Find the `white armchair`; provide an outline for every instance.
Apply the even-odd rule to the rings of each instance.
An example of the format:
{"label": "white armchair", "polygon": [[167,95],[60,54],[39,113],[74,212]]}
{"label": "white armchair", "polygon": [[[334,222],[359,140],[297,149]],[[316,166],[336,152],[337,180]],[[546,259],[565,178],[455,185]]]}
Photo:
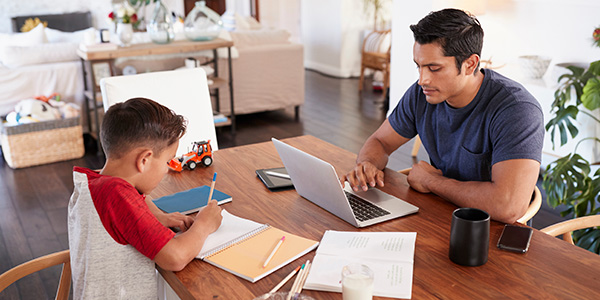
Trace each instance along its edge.
{"label": "white armchair", "polygon": [[206,75],[201,68],[147,73],[134,75],[109,77],[101,80],[100,84],[105,111],[113,104],[122,102],[135,97],[142,97],[151,99],[171,109],[176,113],[185,117],[188,121],[187,131],[180,141],[177,156],[188,152],[193,142],[203,140],[210,140],[213,151],[218,150],[218,146],[213,118],[213,113]]}

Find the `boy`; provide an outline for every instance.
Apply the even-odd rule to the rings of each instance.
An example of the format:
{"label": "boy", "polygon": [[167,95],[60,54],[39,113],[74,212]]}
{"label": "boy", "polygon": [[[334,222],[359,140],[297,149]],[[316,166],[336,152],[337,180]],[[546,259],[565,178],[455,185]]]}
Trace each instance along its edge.
{"label": "boy", "polygon": [[[157,284],[155,263],[164,269],[177,271],[183,269],[200,251],[207,236],[218,228],[221,222],[221,210],[214,199],[194,218],[177,213],[168,215],[161,211],[146,197],[158,184],[168,171],[167,162],[175,156],[179,141],[186,129],[185,119],[167,108],[151,100],[143,98],[135,98],[111,106],[104,117],[100,135],[107,158],[103,169],[99,172],[79,167],[74,167],[74,191],[68,206],[68,224],[74,299],[157,299]],[[167,227],[179,227],[183,233],[177,236]]]}

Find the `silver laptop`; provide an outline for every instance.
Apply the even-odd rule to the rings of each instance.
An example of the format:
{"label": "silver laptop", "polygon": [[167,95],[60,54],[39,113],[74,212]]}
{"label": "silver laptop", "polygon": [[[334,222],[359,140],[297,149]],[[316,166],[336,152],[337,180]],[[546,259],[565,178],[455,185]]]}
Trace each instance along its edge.
{"label": "silver laptop", "polygon": [[357,227],[364,227],[417,212],[419,208],[415,206],[375,188],[371,188],[367,191],[354,192],[347,181],[344,187],[342,187],[334,167],[328,163],[276,139],[271,138],[298,194],[340,218]]}

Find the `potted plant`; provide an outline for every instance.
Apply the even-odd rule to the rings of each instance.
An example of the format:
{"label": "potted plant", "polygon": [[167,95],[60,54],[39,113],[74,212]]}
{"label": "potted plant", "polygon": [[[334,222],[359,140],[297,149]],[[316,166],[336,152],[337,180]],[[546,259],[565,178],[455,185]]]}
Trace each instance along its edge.
{"label": "potted plant", "polygon": [[385,15],[386,8],[390,1],[388,0],[364,0],[364,12],[368,17],[372,16],[373,20],[373,30],[381,30],[385,25],[386,20]]}
{"label": "potted plant", "polygon": [[[592,173],[592,164],[576,152],[579,146],[589,146],[594,143],[600,143],[600,138],[593,136],[581,138],[575,122],[582,113],[600,124],[600,120],[592,114],[600,109],[600,60],[591,63],[587,69],[574,66],[566,67],[570,72],[560,76],[558,80],[559,86],[555,93],[555,99],[551,106],[553,118],[546,125],[546,129],[549,133],[554,147],[556,130],[560,138],[560,146],[566,144],[569,139],[579,138],[573,152],[549,164],[544,175],[543,187],[546,192],[548,204],[554,208],[561,204],[567,208],[560,213],[563,217],[572,214],[573,218],[589,215],[595,215],[600,213],[600,169]],[[573,237],[575,244],[583,248],[600,254],[600,228],[590,228],[583,230],[579,230],[573,233]],[[594,45],[600,47],[600,28],[596,28],[593,33]]]}

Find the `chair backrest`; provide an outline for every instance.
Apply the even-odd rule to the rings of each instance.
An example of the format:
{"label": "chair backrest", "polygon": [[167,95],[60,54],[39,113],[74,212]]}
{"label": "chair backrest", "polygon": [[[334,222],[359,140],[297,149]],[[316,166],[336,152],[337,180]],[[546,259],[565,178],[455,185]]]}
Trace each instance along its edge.
{"label": "chair backrest", "polygon": [[564,240],[572,244],[574,244],[571,234],[573,231],[586,228],[600,226],[600,215],[594,215],[590,216],[581,217],[565,221],[549,226],[545,228],[541,229],[541,231],[552,236],[557,236],[562,234]]}
{"label": "chair backrest", "polygon": [[68,299],[71,282],[70,253],[68,249],[63,251],[54,253],[31,260],[13,268],[0,275],[0,292],[18,280],[26,276],[39,271],[56,265],[63,264],[61,276],[56,296],[56,299]]}
{"label": "chair backrest", "polygon": [[362,52],[381,53],[389,53],[391,48],[391,30],[387,30],[383,31],[374,31],[368,34],[365,38],[363,42]]}
{"label": "chair backrest", "polygon": [[537,186],[534,187],[534,192],[528,208],[524,215],[516,221],[516,222],[527,225],[527,222],[535,216],[541,207],[542,199],[541,193]]}
{"label": "chair backrest", "polygon": [[219,150],[215,130],[211,100],[207,82],[206,74],[202,68],[189,69],[148,73],[124,76],[119,76],[103,78],[100,83],[104,107],[106,111],[111,105],[122,102],[135,97],[142,97],[151,99],[169,108],[178,114],[182,115],[188,120],[187,131],[180,141],[177,156],[190,152],[193,141],[210,140],[213,151]]}

